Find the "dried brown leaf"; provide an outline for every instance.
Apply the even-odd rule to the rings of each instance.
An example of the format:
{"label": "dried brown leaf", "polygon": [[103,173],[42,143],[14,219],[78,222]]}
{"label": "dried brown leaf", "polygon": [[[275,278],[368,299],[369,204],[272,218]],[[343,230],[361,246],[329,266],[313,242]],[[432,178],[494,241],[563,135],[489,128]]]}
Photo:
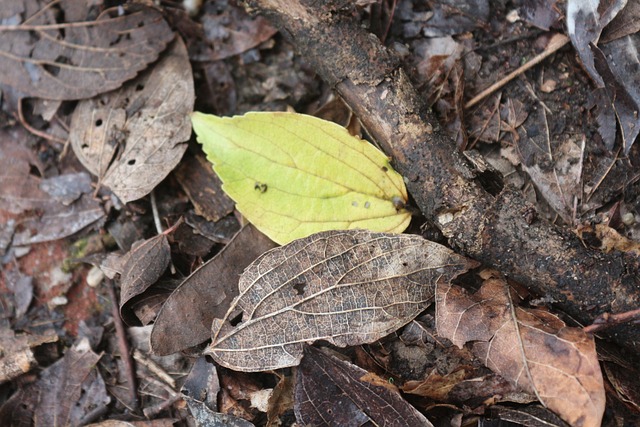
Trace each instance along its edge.
{"label": "dried brown leaf", "polygon": [[27,335],[23,334],[16,336],[13,330],[8,327],[2,327],[0,330],[0,384],[14,379],[27,372],[37,365],[37,361],[31,349],[45,343],[57,342],[58,336],[52,331],[45,335]]}
{"label": "dried brown leaf", "polygon": [[474,341],[473,351],[485,365],[511,382],[517,387],[538,397],[544,405],[555,412],[571,425],[587,427],[600,425],[605,406],[604,387],[593,338],[578,328],[567,327],[557,316],[543,310],[514,307],[505,280],[490,277],[475,295],[469,295],[461,287],[442,285],[436,291],[437,326],[438,333],[460,346],[469,341]]}
{"label": "dried brown leaf", "polygon": [[254,227],[249,225],[238,232],[225,248],[186,279],[167,300],[158,314],[151,335],[151,347],[154,353],[161,355],[171,354],[206,341],[211,335],[211,324],[214,318],[223,318],[233,300],[238,294],[237,278],[249,264],[264,252],[275,247],[274,243]]}
{"label": "dried brown leaf", "polygon": [[192,133],[188,114],[192,112],[195,98],[192,73],[184,43],[178,38],[173,42],[160,60],[151,68],[118,90],[81,102],[72,115],[70,139],[74,152],[86,168],[98,177],[100,182],[109,188],[125,203],[145,196],[175,168],[187,147],[186,142]]}
{"label": "dried brown leaf", "polygon": [[368,424],[390,426],[433,426],[429,421],[403,398],[395,387],[376,375],[350,363],[338,359],[310,346],[306,346],[303,358],[297,373],[295,389],[295,411],[297,421],[303,425],[325,425],[358,426]]}
{"label": "dried brown leaf", "polygon": [[139,321],[132,311],[132,306],[147,289],[157,282],[167,268],[171,260],[170,255],[170,248],[166,234],[161,234],[145,241],[136,243],[127,255],[127,260],[123,268],[121,279],[120,312],[124,321],[131,325],[140,325]]}
{"label": "dried brown leaf", "polygon": [[608,253],[615,250],[635,255],[640,256],[640,243],[629,239],[617,232],[615,229],[603,224],[595,224],[594,226],[590,225],[582,225],[577,228],[575,232],[587,246],[596,248]]}
{"label": "dried brown leaf", "polygon": [[357,230],[322,232],[269,251],[252,263],[244,272],[239,283],[239,295],[232,304],[223,321],[213,322],[214,339],[207,352],[219,363],[233,369],[247,371],[260,371],[297,365],[301,358],[305,342],[324,340],[341,347],[375,341],[408,322],[427,306],[432,298],[436,281],[447,282],[474,266],[474,262],[456,254],[447,248],[414,235],[398,235]]}
{"label": "dried brown leaf", "polygon": [[[82,99],[117,88],[125,81],[132,78],[154,60],[173,37],[172,31],[157,10],[139,5],[123,6],[127,14],[119,15],[118,8],[107,10],[94,21],[88,19],[91,12],[88,1],[80,0],[66,0],[46,3],[35,0],[25,0],[18,2],[11,0],[0,0],[0,17],[3,23],[0,28],[0,82],[11,86],[27,96],[60,100]],[[66,22],[58,22],[63,16]]]}
{"label": "dried brown leaf", "polygon": [[195,213],[211,221],[216,222],[234,211],[235,205],[234,201],[222,190],[222,183],[219,177],[213,170],[210,162],[208,162],[203,154],[191,155],[188,153],[176,169],[174,173],[178,181],[188,196],[190,201],[194,204]]}
{"label": "dried brown leaf", "polygon": [[11,421],[11,425],[60,426],[81,425],[83,420],[91,410],[105,410],[110,401],[109,397],[106,393],[105,384],[95,366],[101,357],[90,349],[87,339],[83,339],[71,348],[67,350],[63,358],[47,368],[41,374],[38,380],[19,390],[0,408],[0,419],[4,421]]}

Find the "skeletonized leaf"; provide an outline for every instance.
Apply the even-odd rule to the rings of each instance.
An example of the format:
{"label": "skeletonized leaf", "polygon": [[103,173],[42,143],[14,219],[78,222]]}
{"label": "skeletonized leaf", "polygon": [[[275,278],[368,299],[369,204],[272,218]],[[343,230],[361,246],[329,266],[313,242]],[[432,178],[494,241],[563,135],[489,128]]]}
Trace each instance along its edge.
{"label": "skeletonized leaf", "polygon": [[223,182],[223,188],[237,204],[237,209],[262,232],[278,243],[284,244],[320,231],[340,229],[366,229],[383,232],[401,232],[409,225],[410,213],[402,208],[408,197],[402,177],[392,169],[386,156],[367,142],[352,136],[343,127],[314,117],[292,113],[254,113],[229,118],[224,118],[198,113],[192,115],[193,127],[206,154]]}
{"label": "skeletonized leaf", "polygon": [[354,425],[415,426],[433,426],[429,421],[403,398],[395,387],[376,375],[357,366],[325,354],[320,350],[306,346],[296,379],[295,394],[295,411],[297,421],[302,425]]}
{"label": "skeletonized leaf", "polygon": [[156,64],[120,89],[80,102],[72,117],[70,138],[73,149],[79,160],[125,203],[145,196],[175,168],[187,147],[186,142],[192,133],[187,115],[193,110],[194,96],[193,78],[184,42],[178,37]]}
{"label": "skeletonized leaf", "polygon": [[475,295],[469,295],[459,286],[438,285],[436,299],[436,318],[438,334],[449,339],[459,347],[470,341],[476,341],[473,345],[473,351],[485,365],[524,391],[536,395],[542,403],[573,426],[595,427],[600,425],[605,407],[605,392],[593,338],[580,329],[568,327],[555,315],[543,310],[513,307],[506,282],[501,279],[489,278]]}
{"label": "skeletonized leaf", "polygon": [[369,232],[364,230],[321,232],[265,253],[247,268],[240,279],[238,296],[233,302],[223,321],[213,322],[214,338],[207,352],[219,363],[232,369],[244,371],[260,371],[297,365],[302,357],[304,343],[324,340],[341,347],[371,342],[377,340],[407,323],[428,305],[433,296],[436,281],[447,282],[474,266],[475,262],[467,259],[438,244],[425,240],[419,236]]}
{"label": "skeletonized leaf", "polygon": [[[4,25],[0,25],[0,81],[29,96],[59,100],[68,100],[86,98],[119,87],[123,82],[132,78],[154,60],[174,36],[170,28],[158,10],[140,6],[125,6],[126,15],[119,15],[118,8],[109,9],[100,15],[96,21],[86,19],[90,15],[89,2],[82,0],[66,0],[48,4],[32,0],[0,0],[0,20]],[[57,22],[62,16],[67,22]]]}

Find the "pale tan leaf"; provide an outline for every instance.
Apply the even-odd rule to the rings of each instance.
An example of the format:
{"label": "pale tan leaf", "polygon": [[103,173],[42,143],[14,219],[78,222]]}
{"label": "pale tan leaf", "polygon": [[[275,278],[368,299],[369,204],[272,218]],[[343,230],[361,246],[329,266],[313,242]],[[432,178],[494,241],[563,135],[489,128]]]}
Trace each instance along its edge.
{"label": "pale tan leaf", "polygon": [[591,427],[599,426],[604,412],[605,396],[602,374],[599,366],[593,338],[581,329],[569,327],[555,315],[543,310],[514,307],[505,281],[491,276],[476,294],[471,295],[458,286],[439,285],[436,294],[436,318],[438,334],[461,346],[466,342],[474,341],[473,351],[485,365],[511,382],[523,391],[536,395],[544,405],[555,412],[572,426]]}
{"label": "pale tan leaf", "polygon": [[436,281],[447,282],[474,266],[475,262],[467,259],[442,246],[414,235],[400,235],[359,230],[321,232],[265,253],[246,269],[240,280],[239,293],[223,321],[214,322],[214,339],[207,352],[220,364],[236,370],[258,371],[297,365],[302,357],[303,343],[324,340],[341,347],[375,341],[410,321],[431,302]]}
{"label": "pale tan leaf", "polygon": [[141,198],[147,194],[175,168],[186,149],[191,130],[188,114],[192,111],[195,97],[194,92],[193,78],[184,42],[178,38],[171,45],[160,60],[151,68],[118,90],[81,102],[73,113],[70,138],[74,152],[86,168],[98,177],[102,184],[107,186],[124,202]]}

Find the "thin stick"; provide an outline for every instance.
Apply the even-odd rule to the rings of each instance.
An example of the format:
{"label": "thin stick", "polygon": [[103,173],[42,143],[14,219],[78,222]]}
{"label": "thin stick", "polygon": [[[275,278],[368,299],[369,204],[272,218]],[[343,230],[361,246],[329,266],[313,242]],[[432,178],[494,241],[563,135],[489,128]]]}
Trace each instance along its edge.
{"label": "thin stick", "polygon": [[640,308],[616,314],[605,313],[596,318],[592,324],[583,328],[584,331],[588,333],[592,333],[623,323],[640,322]]}
{"label": "thin stick", "polygon": [[157,233],[159,234],[163,234],[164,229],[163,228],[159,215],[155,193],[155,190],[152,190],[150,194],[150,198],[152,210],[152,214]]}
{"label": "thin stick", "polygon": [[135,348],[133,355],[134,360],[147,368],[147,369],[174,389],[176,388],[175,380],[160,366],[152,360],[148,358],[139,350]]}
{"label": "thin stick", "polygon": [[538,64],[561,48],[569,42],[569,38],[563,34],[557,33],[552,36],[545,50],[533,58],[528,62],[507,75],[478,94],[465,104],[464,109],[468,109],[476,104],[484,98],[497,90],[516,77]]}
{"label": "thin stick", "polygon": [[24,128],[28,130],[31,133],[35,135],[44,139],[49,140],[61,144],[66,145],[67,141],[34,128],[27,122],[24,116],[22,106],[22,98],[18,102],[18,119]]}
{"label": "thin stick", "polygon": [[130,352],[125,329],[118,308],[119,305],[114,283],[111,279],[105,278],[109,293],[112,300],[112,317],[113,315],[118,341],[118,345],[121,357],[124,364],[126,377],[129,384],[129,401],[127,406],[134,410],[134,411],[138,409],[137,384],[134,368],[134,363]]}

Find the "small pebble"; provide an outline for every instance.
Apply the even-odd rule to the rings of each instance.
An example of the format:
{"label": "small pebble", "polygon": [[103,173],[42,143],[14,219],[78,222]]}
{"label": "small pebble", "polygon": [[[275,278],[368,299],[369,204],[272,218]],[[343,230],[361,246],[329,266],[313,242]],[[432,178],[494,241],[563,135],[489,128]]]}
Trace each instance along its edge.
{"label": "small pebble", "polygon": [[93,288],[97,287],[101,284],[105,277],[103,272],[98,266],[93,266],[89,271],[87,275],[86,281],[88,285]]}
{"label": "small pebble", "polygon": [[628,212],[623,215],[622,216],[622,221],[626,226],[630,226],[634,225],[636,221],[635,218],[634,214],[630,212]]}
{"label": "small pebble", "polygon": [[54,297],[50,300],[48,306],[53,307],[62,306],[68,304],[68,298],[65,296],[57,296],[55,297]]}

